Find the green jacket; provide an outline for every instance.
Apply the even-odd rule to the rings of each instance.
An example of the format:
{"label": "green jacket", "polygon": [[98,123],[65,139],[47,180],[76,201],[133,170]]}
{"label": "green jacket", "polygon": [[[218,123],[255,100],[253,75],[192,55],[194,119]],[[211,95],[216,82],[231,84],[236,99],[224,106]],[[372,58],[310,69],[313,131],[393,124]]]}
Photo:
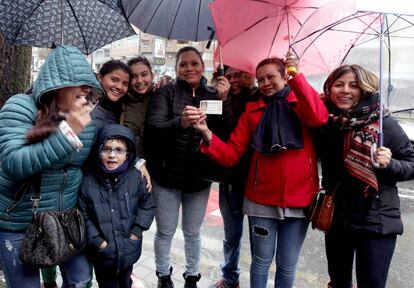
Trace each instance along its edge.
{"label": "green jacket", "polygon": [[39,142],[28,144],[26,138],[26,134],[35,124],[35,118],[44,93],[59,88],[86,85],[100,89],[99,83],[96,79],[90,66],[79,50],[73,47],[63,46],[55,49],[51,53],[42,67],[33,88],[33,94],[19,94],[11,97],[0,111],[0,229],[15,231],[21,231],[25,229],[32,219],[32,213],[31,188],[23,196],[17,199],[15,193],[22,184],[28,181],[33,177],[40,177],[40,185],[41,197],[39,211],[54,210],[63,210],[75,207],[77,203],[78,189],[82,180],[81,166],[88,156],[91,146],[95,139],[96,129],[94,124],[88,125],[78,137],[83,142],[83,148],[77,151],[63,134],[58,130]]}

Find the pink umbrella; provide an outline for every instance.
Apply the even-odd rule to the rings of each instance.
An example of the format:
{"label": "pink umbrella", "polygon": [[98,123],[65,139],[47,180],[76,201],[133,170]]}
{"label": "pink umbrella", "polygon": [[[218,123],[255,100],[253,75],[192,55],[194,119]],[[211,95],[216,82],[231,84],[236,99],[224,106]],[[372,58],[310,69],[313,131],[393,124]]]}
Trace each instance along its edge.
{"label": "pink umbrella", "polygon": [[[342,63],[352,48],[374,39],[380,38],[378,45],[380,52],[379,62],[380,94],[381,105],[380,116],[380,131],[382,131],[382,116],[385,96],[384,95],[384,63],[383,59],[384,47],[388,48],[389,62],[391,55],[391,38],[405,39],[409,41],[414,41],[414,15],[414,10],[412,5],[407,5],[407,2],[402,0],[352,0],[344,1],[342,0],[329,3],[317,10],[306,21],[298,33],[295,41],[292,45],[292,48],[305,63],[307,59],[312,59],[313,63],[306,63],[309,65],[316,64],[315,69],[325,68],[327,72],[337,67],[338,64]],[[382,138],[380,134],[380,144],[382,146]]]}
{"label": "pink umbrella", "polygon": [[[332,0],[215,0],[210,6],[222,55],[223,63],[230,66],[250,73],[254,75],[257,64],[262,60],[270,56],[284,57],[288,51],[292,41],[306,19],[319,7],[327,3]],[[307,67],[301,67],[302,72],[307,72]]]}

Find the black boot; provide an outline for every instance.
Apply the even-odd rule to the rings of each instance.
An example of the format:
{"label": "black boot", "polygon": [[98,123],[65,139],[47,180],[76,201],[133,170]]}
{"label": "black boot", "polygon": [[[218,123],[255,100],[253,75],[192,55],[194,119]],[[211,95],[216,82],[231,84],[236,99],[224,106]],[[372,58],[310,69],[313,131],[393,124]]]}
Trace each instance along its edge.
{"label": "black boot", "polygon": [[171,278],[171,276],[173,269],[174,268],[170,267],[170,273],[169,275],[161,276],[160,277],[159,272],[156,272],[157,278],[158,276],[158,281],[157,288],[173,288],[174,286],[173,282]]}
{"label": "black boot", "polygon": [[185,280],[185,283],[184,288],[197,288],[197,284],[196,283],[200,280],[201,276],[200,274],[199,274],[195,276],[193,275],[192,277],[191,275],[187,276],[185,275],[187,274],[183,273],[183,276]]}

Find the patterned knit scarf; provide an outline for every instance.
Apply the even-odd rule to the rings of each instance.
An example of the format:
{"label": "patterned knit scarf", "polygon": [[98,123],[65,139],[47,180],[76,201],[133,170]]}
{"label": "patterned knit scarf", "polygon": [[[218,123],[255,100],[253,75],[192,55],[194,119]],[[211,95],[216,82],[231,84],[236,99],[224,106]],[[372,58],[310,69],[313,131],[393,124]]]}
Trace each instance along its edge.
{"label": "patterned knit scarf", "polygon": [[345,111],[338,109],[329,99],[326,104],[330,113],[329,122],[332,128],[346,131],[345,132],[343,147],[343,156],[346,171],[352,176],[365,184],[364,195],[366,197],[375,196],[378,192],[378,184],[376,175],[375,175],[371,160],[371,150],[376,144],[378,140],[379,125],[378,121],[379,117],[379,110],[378,95],[367,95],[352,109]]}

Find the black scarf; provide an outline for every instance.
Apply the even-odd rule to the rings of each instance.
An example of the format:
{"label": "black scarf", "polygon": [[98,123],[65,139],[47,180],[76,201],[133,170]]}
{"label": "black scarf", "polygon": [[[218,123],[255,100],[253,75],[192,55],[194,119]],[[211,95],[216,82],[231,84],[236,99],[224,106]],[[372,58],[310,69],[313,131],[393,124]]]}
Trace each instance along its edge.
{"label": "black scarf", "polygon": [[105,109],[109,111],[113,112],[118,120],[119,121],[121,114],[123,111],[123,100],[122,98],[120,99],[116,102],[111,101],[105,94],[104,96],[100,102],[99,105]]}
{"label": "black scarf", "polygon": [[301,149],[304,147],[301,123],[291,105],[287,100],[287,97],[290,92],[290,87],[286,85],[283,89],[277,92],[269,98],[262,95],[264,101],[268,102],[268,105],[256,129],[251,146],[257,151],[264,154],[270,155],[289,149]]}

